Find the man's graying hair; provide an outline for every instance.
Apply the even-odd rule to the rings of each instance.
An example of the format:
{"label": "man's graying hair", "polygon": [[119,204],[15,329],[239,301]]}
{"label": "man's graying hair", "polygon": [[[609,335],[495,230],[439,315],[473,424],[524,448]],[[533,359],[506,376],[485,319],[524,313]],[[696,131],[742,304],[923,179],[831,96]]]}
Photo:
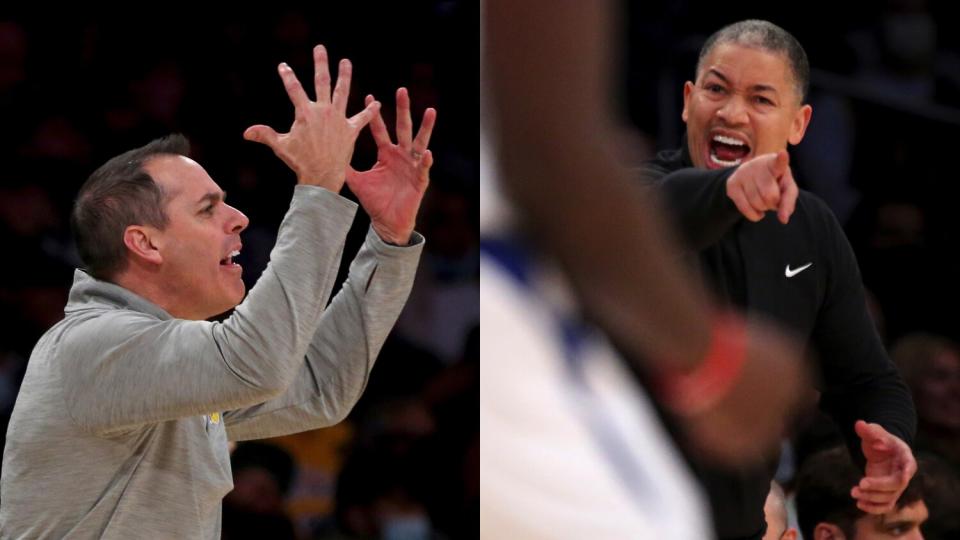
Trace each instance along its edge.
{"label": "man's graying hair", "polygon": [[161,187],[144,169],[144,165],[150,158],[162,155],[189,155],[190,143],[183,135],[175,134],[151,142],[144,146],[124,153],[111,159],[91,174],[78,193],[71,216],[71,227],[78,252],[87,272],[99,280],[111,280],[127,265],[126,250],[123,235],[129,225],[149,225],[162,229],[166,227],[168,219],[164,211],[165,195]]}
{"label": "man's graying hair", "polygon": [[700,51],[695,75],[700,76],[704,60],[716,45],[727,43],[761,49],[766,51],[785,55],[792,73],[797,94],[800,98],[800,104],[805,102],[809,88],[810,70],[807,56],[803,48],[793,35],[782,28],[770,22],[761,20],[745,20],[727,26],[712,34],[706,41]]}

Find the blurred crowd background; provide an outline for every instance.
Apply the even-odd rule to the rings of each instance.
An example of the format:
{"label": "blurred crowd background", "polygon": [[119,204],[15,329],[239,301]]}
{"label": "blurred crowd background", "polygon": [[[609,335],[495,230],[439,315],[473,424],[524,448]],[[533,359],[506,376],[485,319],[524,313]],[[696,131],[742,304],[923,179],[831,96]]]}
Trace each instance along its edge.
{"label": "blurred crowd background", "polygon": [[[477,515],[479,334],[477,188],[478,90],[476,4],[437,0],[405,3],[310,2],[294,8],[272,3],[255,7],[153,6],[99,10],[85,6],[57,8],[57,13],[0,14],[0,241],[5,249],[0,274],[0,430],[4,433],[33,344],[61,316],[78,259],[69,233],[69,211],[77,190],[91,172],[110,157],[172,132],[182,132],[193,142],[193,156],[228,193],[230,203],[251,217],[239,262],[249,289],[264,269],[295,184],[294,176],[266,147],[242,140],[244,128],[261,122],[286,132],[294,112],[275,69],[282,60],[290,64],[313,96],[312,47],[319,42],[327,45],[334,71],[339,58],[350,57],[355,67],[348,114],[361,111],[366,93],[377,97],[393,134],[394,94],[400,85],[409,88],[416,128],[426,106],[440,112],[431,145],[436,161],[417,227],[428,240],[412,295],[396,329],[383,349],[364,397],[346,422],[329,429],[237,446],[233,456],[236,487],[224,503],[223,538],[463,538],[477,535]],[[360,210],[343,258],[341,280],[369,225]],[[377,152],[367,130],[359,137],[353,163],[358,169],[372,166]]]}

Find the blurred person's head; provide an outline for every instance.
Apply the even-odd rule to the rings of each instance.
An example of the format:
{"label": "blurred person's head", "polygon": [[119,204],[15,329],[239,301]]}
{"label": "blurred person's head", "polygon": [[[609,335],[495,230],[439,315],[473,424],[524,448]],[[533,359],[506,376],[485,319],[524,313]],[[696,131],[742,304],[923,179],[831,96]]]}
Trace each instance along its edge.
{"label": "blurred person's head", "polygon": [[380,532],[380,537],[385,540],[423,539],[431,536],[432,525],[426,508],[410,490],[401,485],[389,486],[376,496],[372,507],[375,521]]}
{"label": "blurred person's head", "polygon": [[920,0],[895,0],[885,2],[875,30],[879,38],[881,57],[885,68],[900,76],[931,75],[936,62],[937,50],[937,21],[930,12],[927,2]]}
{"label": "blurred person's head", "polygon": [[846,448],[839,447],[816,453],[806,460],[798,473],[796,489],[796,506],[800,530],[805,540],[864,540],[890,538],[923,538],[920,527],[927,519],[929,514],[923,496],[923,470],[919,470],[898,500],[894,510],[880,515],[868,514],[859,509],[851,493],[852,488],[860,481],[862,474],[853,463]]}
{"label": "blurred person's head", "polygon": [[178,123],[178,116],[187,91],[187,83],[180,67],[177,62],[166,60],[153,67],[141,78],[131,84],[131,93],[138,109],[142,111],[149,119],[169,129],[175,129]]}
{"label": "blurred person's head", "polygon": [[917,246],[925,243],[926,217],[923,210],[918,204],[908,201],[885,201],[876,208],[876,220],[870,242],[873,249],[888,249],[906,246]]}
{"label": "blurred person's head", "polygon": [[0,225],[12,235],[34,239],[41,236],[47,232],[57,228],[59,224],[58,213],[49,191],[37,185],[25,185],[0,189]]}
{"label": "blurred person's head", "polygon": [[468,191],[475,186],[468,187],[457,178],[447,182],[438,182],[425,198],[421,212],[421,223],[423,234],[431,239],[432,248],[427,248],[423,263],[431,270],[433,277],[442,282],[455,283],[475,278],[478,266],[478,233],[476,204],[472,198],[476,196]]}
{"label": "blurred person's head", "polygon": [[960,348],[947,338],[930,334],[916,333],[905,336],[896,342],[891,351],[891,355],[906,382],[912,391],[919,421],[922,427],[947,432],[960,432]]}
{"label": "blurred person's head", "polygon": [[694,82],[687,81],[684,86],[684,104],[682,117],[687,126],[688,147],[693,164],[697,167],[714,169],[737,165],[758,155],[784,150],[788,144],[796,145],[802,140],[813,110],[804,103],[809,82],[809,66],[806,54],[795,38],[783,29],[766,21],[748,20],[727,26],[710,36],[701,49]]}
{"label": "blurred person's head", "polygon": [[393,456],[405,456],[417,451],[424,440],[435,433],[437,428],[435,417],[421,396],[392,396],[384,399],[374,410],[375,436],[380,449]]}
{"label": "blurred person's head", "polygon": [[414,538],[431,538],[433,526],[426,508],[429,475],[436,474],[436,467],[427,454],[410,455],[399,457],[381,445],[373,445],[366,448],[358,448],[348,457],[337,479],[335,511],[338,529],[347,536],[354,537],[393,539]]}
{"label": "blurred person's head", "polygon": [[224,202],[225,194],[200,165],[187,157],[190,143],[181,135],[171,135],[112,158],[94,172],[81,188],[72,212],[72,226],[79,254],[86,269],[93,277],[118,284],[153,302],[175,317],[189,319],[206,319],[235,307],[243,298],[245,287],[241,278],[242,268],[231,260],[241,249],[240,234],[248,224],[246,216]]}
{"label": "blurred person's head", "polygon": [[226,496],[225,502],[234,507],[258,514],[281,514],[283,510],[283,501],[290,488],[294,477],[295,465],[292,457],[285,450],[270,444],[258,442],[246,442],[239,445],[231,456],[231,466],[233,474],[234,489]]}
{"label": "blurred person's head", "polygon": [[776,481],[771,481],[770,489],[764,505],[764,512],[767,528],[762,540],[796,540],[797,536],[797,530],[788,526],[788,518],[785,495],[783,490]]}
{"label": "blurred person's head", "polygon": [[477,244],[476,206],[463,186],[456,185],[452,182],[444,184],[438,182],[436,188],[431,190],[425,198],[424,203],[422,228],[431,233],[430,239],[436,238],[431,253],[450,259],[456,259],[468,254]]}
{"label": "blurred person's head", "polygon": [[27,34],[22,24],[11,20],[0,21],[0,92],[4,91],[27,80],[26,68],[29,48],[29,42]]}

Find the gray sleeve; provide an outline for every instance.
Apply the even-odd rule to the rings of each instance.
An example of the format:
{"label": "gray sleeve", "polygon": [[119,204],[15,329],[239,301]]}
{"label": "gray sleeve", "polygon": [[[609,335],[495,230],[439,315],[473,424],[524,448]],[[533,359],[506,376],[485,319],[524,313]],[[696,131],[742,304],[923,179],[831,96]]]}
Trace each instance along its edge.
{"label": "gray sleeve", "polygon": [[259,405],[230,411],[223,415],[230,440],[245,440],[279,436],[332,425],[342,420],[356,403],[365,387],[375,360],[387,336],[394,325],[410,293],[424,241],[416,232],[410,246],[402,247],[386,245],[370,228],[365,242],[352,263],[347,280],[322,316],[320,325],[307,351],[306,359],[293,385],[282,395]]}
{"label": "gray sleeve", "polygon": [[57,346],[66,409],[79,426],[100,434],[134,428],[140,425],[237,408],[263,402],[281,394],[294,380],[316,330],[338,269],[346,235],[356,211],[356,205],[332,192],[313,186],[296,186],[290,207],[281,226],[269,265],[247,297],[224,323],[172,319],[166,320],[127,309],[105,310],[75,324]]}

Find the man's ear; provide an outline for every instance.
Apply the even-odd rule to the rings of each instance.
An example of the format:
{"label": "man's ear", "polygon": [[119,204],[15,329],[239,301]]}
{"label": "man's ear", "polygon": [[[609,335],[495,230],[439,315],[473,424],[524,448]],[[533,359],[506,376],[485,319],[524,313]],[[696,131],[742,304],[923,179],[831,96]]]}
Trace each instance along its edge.
{"label": "man's ear", "polygon": [[123,237],[124,243],[133,258],[148,263],[158,265],[162,263],[163,259],[157,246],[155,236],[157,231],[150,227],[138,225],[131,225],[125,229]]}
{"label": "man's ear", "polygon": [[820,522],[815,527],[813,536],[813,540],[847,540],[842,530],[835,524],[824,522]]}
{"label": "man's ear", "polygon": [[797,111],[791,125],[790,132],[788,140],[791,145],[796,145],[800,143],[804,136],[812,115],[812,107],[808,104],[801,106]]}
{"label": "man's ear", "polygon": [[694,83],[690,81],[686,81],[684,85],[683,92],[683,100],[684,104],[682,114],[682,120],[687,123],[688,120],[688,109],[689,105],[690,97],[694,89]]}

